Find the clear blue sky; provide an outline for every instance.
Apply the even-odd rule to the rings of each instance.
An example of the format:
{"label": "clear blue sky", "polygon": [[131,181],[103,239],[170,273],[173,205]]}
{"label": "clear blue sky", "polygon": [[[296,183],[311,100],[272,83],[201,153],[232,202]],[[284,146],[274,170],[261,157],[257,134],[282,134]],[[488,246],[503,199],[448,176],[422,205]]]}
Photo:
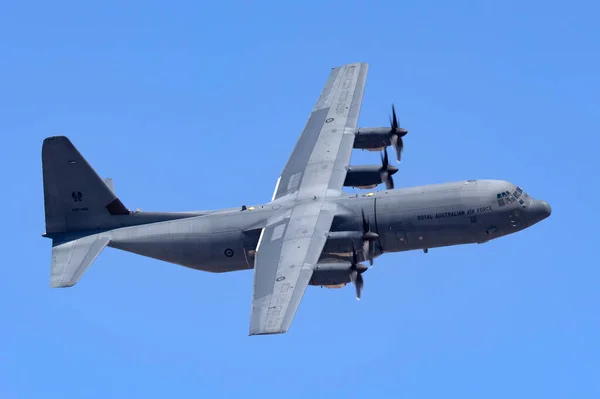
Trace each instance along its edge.
{"label": "clear blue sky", "polygon": [[[94,7],[78,1],[22,1],[0,5],[0,165],[3,171],[2,277],[0,283],[0,399],[42,398],[285,397],[532,398],[600,398],[600,280],[598,246],[598,179],[600,151],[599,5],[591,1],[475,1],[435,2],[429,1],[233,2],[105,2]],[[359,125],[386,125],[393,101],[408,132],[404,159],[395,180],[398,187],[474,178],[495,178],[513,181],[554,207],[551,218],[528,230],[485,244],[383,256],[366,275],[362,302],[356,302],[352,286],[338,291],[309,287],[289,333],[279,336],[247,337],[253,273],[207,274],[107,248],[75,288],[60,290],[49,289],[50,241],[39,236],[44,230],[40,147],[45,136],[67,135],[102,176],[113,177],[117,193],[128,207],[146,210],[199,210],[266,202],[332,67],[355,60],[371,63]],[[378,153],[355,153],[353,163],[378,162]]]}

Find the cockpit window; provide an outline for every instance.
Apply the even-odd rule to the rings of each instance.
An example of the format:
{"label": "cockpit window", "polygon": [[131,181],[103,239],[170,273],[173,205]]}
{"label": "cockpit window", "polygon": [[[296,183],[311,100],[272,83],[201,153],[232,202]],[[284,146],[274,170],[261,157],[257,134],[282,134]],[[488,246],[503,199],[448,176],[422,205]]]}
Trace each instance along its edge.
{"label": "cockpit window", "polygon": [[524,207],[526,206],[524,200],[529,197],[520,187],[516,187],[516,188],[513,192],[507,191],[497,194],[497,198],[498,204],[501,207],[518,201],[521,206]]}
{"label": "cockpit window", "polygon": [[515,191],[514,196],[517,198],[519,198],[523,192],[523,190],[519,187],[517,187]]}

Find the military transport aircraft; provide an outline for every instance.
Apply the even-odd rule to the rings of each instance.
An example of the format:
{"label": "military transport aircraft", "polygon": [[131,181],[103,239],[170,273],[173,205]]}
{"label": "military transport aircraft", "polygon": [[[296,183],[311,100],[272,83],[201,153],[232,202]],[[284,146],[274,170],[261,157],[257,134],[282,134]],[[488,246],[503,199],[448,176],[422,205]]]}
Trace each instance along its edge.
{"label": "military transport aircraft", "polygon": [[[44,139],[42,153],[46,236],[52,239],[51,287],[70,287],[76,284],[101,251],[107,246],[199,270],[211,272],[229,272],[254,268],[250,335],[284,333],[288,330],[308,285],[337,288],[353,282],[359,299],[363,286],[363,274],[375,258],[385,253],[473,243],[481,243],[522,230],[548,217],[552,210],[547,202],[533,198],[515,184],[499,180],[469,180],[416,187],[394,189],[392,176],[398,169],[389,164],[386,147],[392,146],[399,161],[407,129],[400,127],[393,109],[390,127],[356,128],[368,69],[367,63],[355,63],[333,68],[307,123],[276,185],[270,202],[214,211],[181,213],[131,211],[115,195],[111,179],[101,179],[66,136],[51,137]],[[381,165],[367,166],[349,165],[353,148],[383,152]],[[386,190],[357,194],[343,191],[343,187],[371,188],[384,183]]]}

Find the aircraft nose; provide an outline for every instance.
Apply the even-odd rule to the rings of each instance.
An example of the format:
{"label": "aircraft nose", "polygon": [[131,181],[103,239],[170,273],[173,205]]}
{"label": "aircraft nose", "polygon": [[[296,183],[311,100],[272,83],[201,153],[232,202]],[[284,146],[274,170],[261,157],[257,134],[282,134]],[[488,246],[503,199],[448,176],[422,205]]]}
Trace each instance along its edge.
{"label": "aircraft nose", "polygon": [[550,205],[546,201],[540,200],[534,200],[532,204],[529,207],[529,213],[533,223],[536,223],[550,216],[552,211]]}

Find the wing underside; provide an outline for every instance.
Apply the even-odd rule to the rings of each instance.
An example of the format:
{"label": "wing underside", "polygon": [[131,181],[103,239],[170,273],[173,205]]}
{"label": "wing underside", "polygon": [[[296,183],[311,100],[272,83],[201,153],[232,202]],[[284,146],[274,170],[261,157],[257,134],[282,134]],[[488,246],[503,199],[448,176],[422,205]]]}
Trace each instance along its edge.
{"label": "wing underside", "polygon": [[341,192],[353,147],[368,66],[364,63],[354,63],[332,69],[327,81],[304,129],[279,179],[272,200],[290,201],[294,204],[285,211],[270,218],[260,237],[255,260],[252,311],[249,335],[282,333],[288,330],[325,245],[335,213],[335,206],[323,200],[327,196],[338,196]]}
{"label": "wing underside", "polygon": [[254,272],[253,300],[250,331],[250,335],[282,333],[288,330],[306,288],[312,276],[313,270],[318,261],[326,240],[334,215],[333,210],[323,210],[318,202],[297,206],[283,214],[272,218],[263,230],[257,251]]}
{"label": "wing underside", "polygon": [[327,81],[303,131],[279,179],[273,200],[295,193],[298,199],[307,198],[315,196],[320,197],[326,195],[328,190],[338,191],[342,189],[354,142],[356,129],[362,101],[368,68],[367,63],[354,63],[335,68],[331,72]]}

